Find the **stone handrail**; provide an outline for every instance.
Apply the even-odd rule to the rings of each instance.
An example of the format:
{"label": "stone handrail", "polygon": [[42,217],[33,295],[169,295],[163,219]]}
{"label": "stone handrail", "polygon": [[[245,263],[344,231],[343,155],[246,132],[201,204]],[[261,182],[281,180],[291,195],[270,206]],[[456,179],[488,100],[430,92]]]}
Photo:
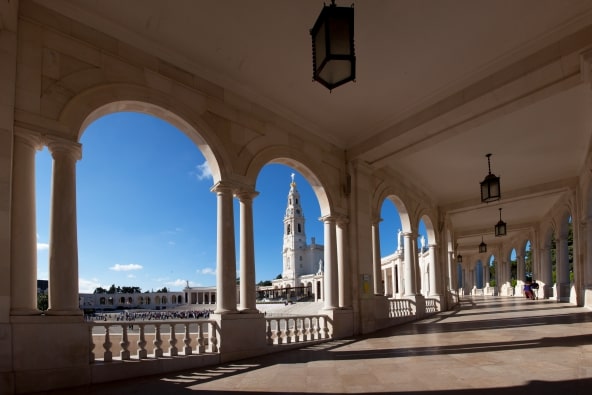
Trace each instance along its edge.
{"label": "stone handrail", "polygon": [[294,343],[301,343],[311,341],[330,339],[332,338],[333,329],[328,316],[323,315],[293,315],[295,316],[273,317],[265,317],[267,345],[278,345]]}
{"label": "stone handrail", "polygon": [[389,299],[389,318],[404,317],[409,317],[415,315],[414,308],[411,301],[407,299]]}
{"label": "stone handrail", "polygon": [[[114,360],[147,359],[165,357],[174,357],[180,355],[205,354],[218,353],[219,335],[219,329],[215,320],[194,319],[170,320],[140,321],[101,321],[88,323],[90,344],[90,363],[97,361],[110,362]],[[168,348],[162,345],[168,343]]]}

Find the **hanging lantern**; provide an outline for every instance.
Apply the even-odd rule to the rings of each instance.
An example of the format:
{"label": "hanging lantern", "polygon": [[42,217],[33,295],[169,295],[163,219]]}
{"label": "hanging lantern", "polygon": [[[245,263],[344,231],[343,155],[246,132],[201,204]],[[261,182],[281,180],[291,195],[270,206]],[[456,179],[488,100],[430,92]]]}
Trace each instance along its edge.
{"label": "hanging lantern", "polygon": [[507,234],[507,228],[506,223],[502,221],[501,214],[501,212],[502,208],[499,208],[500,214],[500,218],[499,222],[495,225],[495,237],[504,236]]}
{"label": "hanging lantern", "polygon": [[479,245],[479,253],[483,253],[487,252],[487,245],[485,244],[483,240],[483,235],[482,237],[482,241]]}
{"label": "hanging lantern", "polygon": [[312,39],[313,61],[313,80],[317,81],[330,90],[355,79],[355,65],[356,61],[354,51],[354,7],[337,7],[334,0],[330,6],[324,6],[318,18],[310,32]]}
{"label": "hanging lantern", "polygon": [[485,178],[480,184],[481,186],[481,201],[487,203],[501,199],[500,182],[500,178],[491,173],[490,158],[491,154],[487,154],[489,174]]}

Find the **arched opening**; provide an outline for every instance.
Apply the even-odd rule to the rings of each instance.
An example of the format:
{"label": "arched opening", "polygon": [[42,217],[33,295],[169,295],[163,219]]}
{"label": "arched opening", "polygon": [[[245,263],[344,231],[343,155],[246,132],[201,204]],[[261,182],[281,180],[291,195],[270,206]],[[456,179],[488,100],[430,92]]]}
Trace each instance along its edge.
{"label": "arched opening", "polygon": [[304,165],[289,159],[275,159],[262,167],[258,174],[256,183],[258,195],[253,202],[253,216],[256,223],[267,224],[256,229],[255,244],[256,280],[260,289],[282,288],[283,292],[277,298],[292,301],[311,301],[311,292],[304,284],[311,284],[316,280],[322,287],[324,272],[324,233],[323,222],[318,220],[321,216],[319,200],[317,196],[318,190],[313,189],[309,179],[313,173],[309,170],[305,171],[306,176],[295,169],[303,169]]}
{"label": "arched opening", "polygon": [[[79,293],[91,293],[103,284],[135,285],[141,290],[182,288],[188,279],[195,284],[209,279],[208,285],[215,284],[216,240],[216,196],[210,190],[213,180],[210,166],[200,149],[186,129],[182,131],[170,123],[154,116],[133,112],[112,112],[88,122],[80,141],[83,147],[83,157],[77,164],[76,175],[79,275]],[[37,153],[37,187],[40,191],[37,208],[37,215],[40,245],[44,246],[49,238],[49,191],[51,180],[51,155],[45,150]],[[38,254],[38,265],[41,276],[47,276],[47,254]],[[196,272],[195,256],[200,253]],[[154,107],[146,105],[148,111]],[[96,248],[97,244],[107,248]]]}

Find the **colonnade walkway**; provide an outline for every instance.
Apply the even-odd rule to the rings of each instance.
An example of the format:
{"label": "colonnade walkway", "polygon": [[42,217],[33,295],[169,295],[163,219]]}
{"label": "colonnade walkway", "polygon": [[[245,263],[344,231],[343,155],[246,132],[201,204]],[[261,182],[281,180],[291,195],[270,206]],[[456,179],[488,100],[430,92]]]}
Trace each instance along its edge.
{"label": "colonnade walkway", "polygon": [[464,297],[458,308],[417,322],[380,331],[367,336],[333,341],[324,344],[226,364],[156,377],[151,377],[50,393],[55,394],[129,395],[134,394],[231,394],[235,393],[282,394],[310,393],[315,394],[357,393],[374,394],[382,393],[401,394],[592,394],[592,312],[588,309],[554,301],[504,297]]}

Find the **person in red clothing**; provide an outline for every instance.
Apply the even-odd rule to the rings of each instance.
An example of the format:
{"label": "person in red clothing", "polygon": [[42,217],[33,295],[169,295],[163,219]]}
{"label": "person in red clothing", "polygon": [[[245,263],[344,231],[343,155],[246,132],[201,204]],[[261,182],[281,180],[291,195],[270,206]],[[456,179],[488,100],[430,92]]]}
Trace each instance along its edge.
{"label": "person in red clothing", "polygon": [[526,279],[525,283],[524,284],[524,294],[527,299],[531,299],[534,300],[534,294],[532,290],[532,282],[530,279]]}

